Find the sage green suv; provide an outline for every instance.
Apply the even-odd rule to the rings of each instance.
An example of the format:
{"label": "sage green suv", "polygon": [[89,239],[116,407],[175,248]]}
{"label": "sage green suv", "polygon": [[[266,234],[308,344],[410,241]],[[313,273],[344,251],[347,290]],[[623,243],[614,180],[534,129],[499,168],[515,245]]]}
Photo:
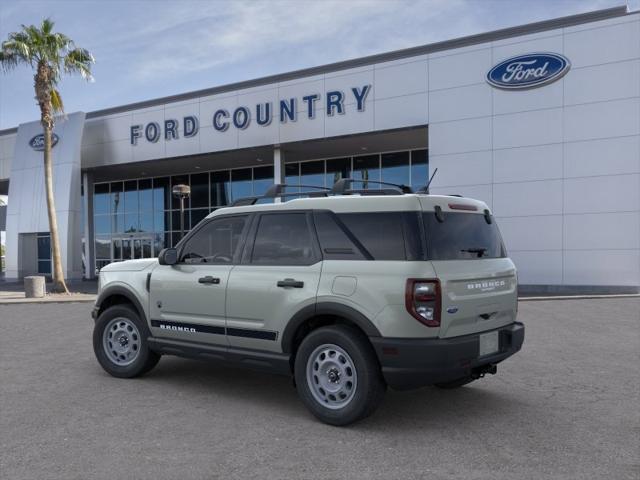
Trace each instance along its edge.
{"label": "sage green suv", "polygon": [[524,326],[517,321],[517,271],[506,253],[495,219],[484,202],[460,197],[410,193],[406,187],[356,191],[343,181],[341,188],[304,194],[285,202],[282,185],[271,189],[268,198],[277,198],[275,203],[261,204],[258,198],[245,199],[211,213],[174,247],[163,250],[157,258],[112,263],[100,270],[98,295],[93,313],[95,321],[93,344],[98,363],[112,376],[130,378],[149,372],[164,354],[221,362],[292,376],[302,402],[323,422],[341,426],[369,416],[381,402],[386,388],[407,389],[433,385],[444,388],[459,387],[496,370],[496,365],[519,350],[524,340]]}

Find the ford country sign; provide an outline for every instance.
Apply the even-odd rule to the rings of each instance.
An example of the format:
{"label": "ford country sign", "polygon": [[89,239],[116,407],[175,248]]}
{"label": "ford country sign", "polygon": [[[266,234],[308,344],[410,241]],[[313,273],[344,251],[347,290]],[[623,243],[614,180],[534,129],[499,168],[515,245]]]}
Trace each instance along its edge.
{"label": "ford country sign", "polygon": [[560,54],[550,53],[533,53],[510,58],[501,62],[490,70],[487,75],[487,82],[496,88],[513,90],[518,89],[525,89],[539,87],[552,82],[560,78],[567,73],[570,67],[570,63],[568,59]]}
{"label": "ford country sign", "polygon": [[[45,147],[45,143],[44,134],[38,134],[33,137],[29,142],[30,147],[37,151],[44,151]],[[59,142],[59,137],[54,133],[52,133],[51,137],[51,146],[52,148]]]}

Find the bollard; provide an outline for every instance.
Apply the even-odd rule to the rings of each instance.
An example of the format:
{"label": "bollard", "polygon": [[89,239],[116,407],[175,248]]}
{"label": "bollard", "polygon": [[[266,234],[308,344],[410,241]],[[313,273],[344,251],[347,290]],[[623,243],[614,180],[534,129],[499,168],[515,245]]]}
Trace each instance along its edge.
{"label": "bollard", "polygon": [[26,276],[24,280],[25,298],[43,298],[45,294],[45,276]]}

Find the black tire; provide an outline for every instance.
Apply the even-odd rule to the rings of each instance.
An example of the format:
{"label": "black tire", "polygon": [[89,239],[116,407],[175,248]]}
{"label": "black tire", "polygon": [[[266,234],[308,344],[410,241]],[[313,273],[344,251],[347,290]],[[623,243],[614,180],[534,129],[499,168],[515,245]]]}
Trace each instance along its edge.
{"label": "black tire", "polygon": [[464,377],[459,379],[448,382],[440,383],[435,384],[435,386],[441,389],[454,389],[459,388],[470,383],[476,380],[470,376]]}
{"label": "black tire", "polygon": [[[133,307],[125,304],[111,306],[102,312],[95,323],[93,335],[93,345],[95,356],[102,367],[106,372],[115,377],[122,378],[131,378],[140,376],[151,370],[158,362],[161,355],[150,350],[148,344],[147,339],[150,335],[148,327]],[[139,347],[134,361],[127,365],[119,365],[110,359],[105,350],[103,339],[105,329],[114,318],[124,318],[133,323],[140,333],[139,340]]]}
{"label": "black tire", "polygon": [[[383,399],[386,387],[375,353],[365,336],[355,329],[342,325],[337,325],[319,328],[313,331],[304,338],[296,354],[294,370],[296,386],[301,400],[313,415],[323,422],[331,425],[340,426],[347,425],[365,418],[374,412]],[[353,362],[357,376],[357,383],[351,399],[345,406],[338,409],[331,409],[326,407],[315,398],[307,379],[307,365],[309,358],[318,347],[326,344],[333,344],[344,350]]]}

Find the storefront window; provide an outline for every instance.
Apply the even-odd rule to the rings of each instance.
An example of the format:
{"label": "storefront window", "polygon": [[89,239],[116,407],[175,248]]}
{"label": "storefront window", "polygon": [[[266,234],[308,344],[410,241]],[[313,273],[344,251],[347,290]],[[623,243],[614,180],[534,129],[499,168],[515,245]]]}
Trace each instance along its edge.
{"label": "storefront window", "polygon": [[110,207],[109,184],[107,183],[105,184],[98,184],[94,186],[93,210],[95,214],[110,214]]}
{"label": "storefront window", "polygon": [[252,172],[250,168],[245,169],[231,170],[231,187],[232,199],[235,200],[245,197],[252,196]]}
{"label": "storefront window", "polygon": [[381,171],[382,181],[396,184],[410,186],[410,171],[409,152],[404,152],[386,153],[381,155],[381,161],[382,169]]}
{"label": "storefront window", "polygon": [[191,174],[191,208],[209,208],[209,173]]}
{"label": "storefront window", "polygon": [[429,179],[428,156],[428,151],[426,150],[415,150],[411,152],[411,185],[416,190],[426,185]]}
{"label": "storefront window", "polygon": [[[285,164],[285,184],[290,185],[300,185],[300,164],[298,163]],[[297,192],[301,190],[296,187],[292,187],[287,190],[290,192]]]}
{"label": "storefront window", "polygon": [[170,209],[171,203],[170,182],[168,177],[163,177],[159,178],[153,178],[153,210],[158,211]]}
{"label": "storefront window", "polygon": [[324,187],[325,165],[325,161],[314,161],[312,162],[303,162],[300,164],[301,170],[301,177],[300,184],[305,185],[319,186]]}
{"label": "storefront window", "polygon": [[271,187],[274,183],[274,173],[273,166],[264,166],[266,167],[253,168],[253,195],[259,196],[264,195],[269,187]]}
{"label": "storefront window", "polygon": [[362,182],[354,182],[351,188],[358,189],[378,188],[378,185],[368,183],[367,180],[380,181],[380,155],[366,155],[368,156],[354,157],[353,160],[353,178],[357,180],[362,180]]}
{"label": "storefront window", "polygon": [[345,178],[351,178],[351,158],[341,158],[339,159],[332,159],[326,161],[326,186],[330,188],[339,180]]}
{"label": "storefront window", "polygon": [[210,188],[211,192],[211,207],[224,206],[229,204],[230,196],[230,171],[224,171],[220,172],[211,172],[211,184]]}

